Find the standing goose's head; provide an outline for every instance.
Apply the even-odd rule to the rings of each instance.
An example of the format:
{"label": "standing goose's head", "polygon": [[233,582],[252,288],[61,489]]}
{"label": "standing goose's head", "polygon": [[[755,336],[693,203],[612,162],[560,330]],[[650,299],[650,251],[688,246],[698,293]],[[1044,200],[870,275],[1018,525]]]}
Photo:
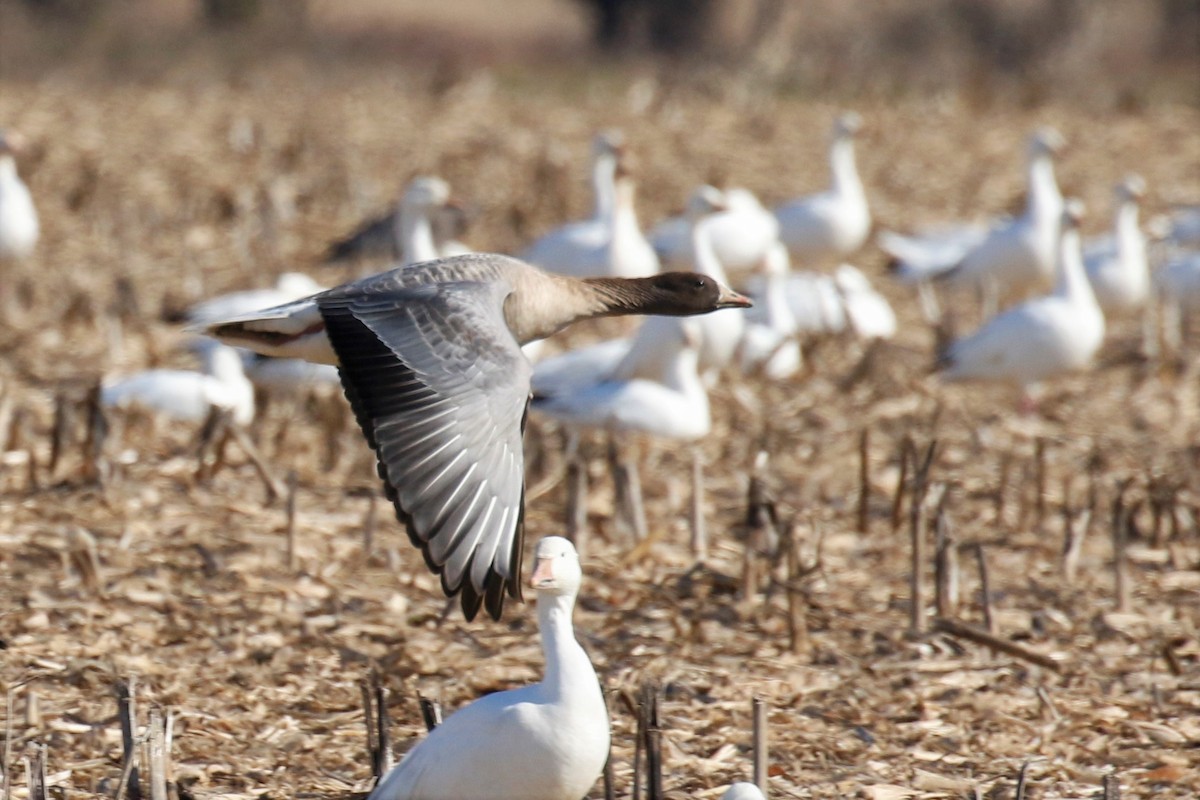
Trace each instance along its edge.
{"label": "standing goose's head", "polygon": [[594,159],[606,157],[620,158],[625,151],[625,138],[623,133],[616,129],[606,129],[596,133],[592,145],[592,154]]}
{"label": "standing goose's head", "polygon": [[530,578],[530,585],[537,591],[539,596],[573,596],[578,592],[582,578],[582,573],[578,554],[573,544],[563,537],[549,536],[540,540],[535,551],[533,571]]}
{"label": "standing goose's head", "polygon": [[835,121],[833,132],[834,138],[836,140],[852,139],[862,128],[863,124],[862,117],[856,112],[851,111],[839,115]]}
{"label": "standing goose's head", "polygon": [[403,204],[407,207],[413,209],[430,210],[447,204],[450,200],[450,190],[447,182],[439,178],[431,176],[419,176],[410,181],[403,196]]}
{"label": "standing goose's head", "polygon": [[1065,202],[1062,217],[1062,231],[1078,231],[1084,218],[1086,209],[1084,203],[1077,198],[1070,198]]}
{"label": "standing goose's head", "polygon": [[712,185],[702,185],[693,191],[686,204],[685,215],[693,224],[707,216],[728,210],[728,203],[724,192]]}
{"label": "standing goose's head", "polygon": [[1029,157],[1033,159],[1043,156],[1051,156],[1057,154],[1064,148],[1066,143],[1064,138],[1058,130],[1049,126],[1043,126],[1034,131],[1029,140]]}
{"label": "standing goose's head", "polygon": [[1138,174],[1129,174],[1120,182],[1116,186],[1115,191],[1118,202],[1135,201],[1143,198],[1146,190],[1146,184],[1144,179]]}

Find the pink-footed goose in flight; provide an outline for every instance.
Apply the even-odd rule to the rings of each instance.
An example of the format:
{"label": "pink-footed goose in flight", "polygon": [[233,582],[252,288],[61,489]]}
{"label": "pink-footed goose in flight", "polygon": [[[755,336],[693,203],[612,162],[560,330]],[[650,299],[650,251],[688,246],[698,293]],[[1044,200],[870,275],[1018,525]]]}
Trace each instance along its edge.
{"label": "pink-footed goose in flight", "polygon": [[343,387],[365,437],[377,456],[378,471],[398,516],[448,596],[460,593],[464,615],[471,620],[483,605],[494,619],[501,615],[505,594],[519,599],[523,524],[524,467],[521,439],[530,390],[531,367],[519,345],[547,336],[580,319],[627,314],[691,315],[750,305],[750,301],[707,276],[694,273],[665,273],[643,278],[571,278],[547,273],[516,259],[496,254],[471,254],[408,266],[355,281],[277,308],[205,325],[205,332],[224,342],[263,353],[338,365]]}

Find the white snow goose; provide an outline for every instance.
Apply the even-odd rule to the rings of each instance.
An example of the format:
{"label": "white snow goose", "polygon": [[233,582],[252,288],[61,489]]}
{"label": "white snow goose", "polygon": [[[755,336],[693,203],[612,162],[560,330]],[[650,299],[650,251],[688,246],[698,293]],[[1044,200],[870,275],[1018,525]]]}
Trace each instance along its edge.
{"label": "white snow goose", "polygon": [[235,349],[217,344],[205,351],[206,372],[165,369],[148,370],[122,378],[105,380],[101,389],[101,401],[104,406],[126,409],[139,408],[154,411],[172,419],[198,422],[203,421],[214,407],[230,411],[234,422],[243,426],[251,424],[255,414],[254,389],[244,373],[242,358]]}
{"label": "white snow goose", "polygon": [[461,255],[472,251],[458,239],[466,227],[466,211],[451,199],[448,184],[438,177],[415,177],[407,186],[398,203],[384,214],[366,221],[347,236],[331,244],[323,260],[327,264],[356,259],[389,260],[400,264],[413,263],[421,259]]}
{"label": "white snow goose", "polygon": [[635,204],[636,185],[627,168],[620,165],[624,148],[622,136],[614,132],[604,132],[596,136],[593,147],[593,186],[596,197],[593,218],[567,224],[544,235],[522,253],[522,259],[547,270],[570,276],[604,275],[619,277],[639,277],[656,273],[660,268],[657,257],[642,233],[637,218]]}
{"label": "white snow goose", "polygon": [[376,451],[380,476],[401,520],[449,597],[460,592],[465,617],[473,618],[483,604],[495,619],[501,615],[505,592],[519,599],[524,473],[521,436],[532,367],[518,348],[584,318],[629,314],[691,315],[750,304],[749,300],[708,277],[690,273],[666,273],[638,279],[602,278],[574,279],[547,273],[513,258],[492,254],[472,254],[413,265],[368,277],[280,307],[204,326],[207,333],[224,342],[263,353],[338,365],[344,389],[368,444]]}
{"label": "white snow goose", "polygon": [[1031,387],[1043,380],[1088,366],[1103,341],[1105,322],[1083,268],[1078,227],[1082,206],[1072,201],[1063,213],[1058,262],[1059,278],[1053,293],[1017,305],[991,319],[973,334],[951,343],[941,360],[942,376],[948,380],[981,380],[1010,382],[1021,388],[1023,400],[1029,401]]}
{"label": "white snow goose", "polygon": [[754,313],[747,315],[745,327],[739,347],[739,362],[744,373],[760,372],[771,380],[785,380],[799,372],[803,362],[801,349],[797,337],[797,323],[788,302],[787,287],[789,264],[786,250],[780,242],[761,264],[762,281],[760,290],[754,295],[756,303]]}
{"label": "white snow goose", "polygon": [[1116,205],[1113,234],[1085,243],[1083,254],[1085,268],[1098,302],[1106,315],[1132,312],[1141,309],[1148,298],[1150,290],[1150,278],[1145,238],[1139,226],[1138,213],[1138,202],[1145,192],[1145,182],[1138,176],[1132,174],[1119,183],[1115,188]]}
{"label": "white snow goose", "polygon": [[1062,136],[1053,128],[1040,128],[1030,137],[1028,147],[1028,190],[1026,210],[1020,217],[998,221],[983,234],[970,226],[950,227],[923,237],[905,237],[893,234],[880,234],[880,246],[894,257],[892,265],[897,277],[910,282],[943,279],[950,283],[1003,294],[1026,291],[1054,281],[1063,201],[1054,174],[1053,155],[1063,148]]}
{"label": "white snow goose", "polygon": [[39,236],[39,221],[30,191],[19,176],[15,159],[22,140],[15,132],[0,132],[0,261],[24,259],[31,254]]}
{"label": "white snow goose", "polygon": [[832,188],[820,193],[801,197],[778,206],[774,212],[779,224],[779,236],[794,257],[801,261],[842,258],[858,250],[864,243],[870,231],[871,219],[865,190],[857,169],[854,148],[854,138],[862,127],[861,116],[849,111],[835,121],[830,152]]}
{"label": "white snow goose", "polygon": [[576,640],[571,614],[583,575],[575,548],[566,538],[551,536],[538,541],[530,584],[537,592],[538,623],[545,663],[544,677],[540,683],[484,696],[451,715],[406,753],[398,765],[382,779],[367,800],[578,800],[586,795],[598,778],[609,754],[610,724],[600,684],[587,654]]}
{"label": "white snow goose", "polygon": [[[710,236],[717,259],[730,271],[742,271],[756,269],[768,255],[772,247],[778,242],[779,224],[772,212],[764,207],[753,193],[743,188],[724,189],[726,210],[713,213],[710,225]],[[685,267],[694,262],[691,235],[691,224],[686,213],[667,219],[655,226],[649,238],[661,261],[676,267]]]}

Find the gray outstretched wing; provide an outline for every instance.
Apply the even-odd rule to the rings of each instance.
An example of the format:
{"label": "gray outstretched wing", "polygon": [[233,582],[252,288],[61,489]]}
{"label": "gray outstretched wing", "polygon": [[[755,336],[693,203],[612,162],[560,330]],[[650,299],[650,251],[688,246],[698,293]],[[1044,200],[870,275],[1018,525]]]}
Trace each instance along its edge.
{"label": "gray outstretched wing", "polygon": [[382,281],[356,284],[318,296],[318,304],[338,360],[343,387],[366,439],[376,452],[380,477],[401,521],[449,597],[461,590],[464,615],[471,620],[483,603],[493,618],[501,616],[505,592],[519,600],[523,528],[524,480],[522,437],[532,371],[503,319],[503,302],[510,289],[502,282],[458,282],[409,287]]}

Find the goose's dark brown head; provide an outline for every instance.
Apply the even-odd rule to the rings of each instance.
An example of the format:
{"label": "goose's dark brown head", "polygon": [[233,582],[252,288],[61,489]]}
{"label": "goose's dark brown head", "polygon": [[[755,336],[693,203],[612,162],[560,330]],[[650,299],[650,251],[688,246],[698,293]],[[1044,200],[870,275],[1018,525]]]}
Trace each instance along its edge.
{"label": "goose's dark brown head", "polygon": [[727,287],[709,276],[700,273],[679,271],[663,273],[639,280],[642,297],[641,313],[675,316],[687,316],[706,313],[725,308],[746,308],[752,305],[751,300]]}

